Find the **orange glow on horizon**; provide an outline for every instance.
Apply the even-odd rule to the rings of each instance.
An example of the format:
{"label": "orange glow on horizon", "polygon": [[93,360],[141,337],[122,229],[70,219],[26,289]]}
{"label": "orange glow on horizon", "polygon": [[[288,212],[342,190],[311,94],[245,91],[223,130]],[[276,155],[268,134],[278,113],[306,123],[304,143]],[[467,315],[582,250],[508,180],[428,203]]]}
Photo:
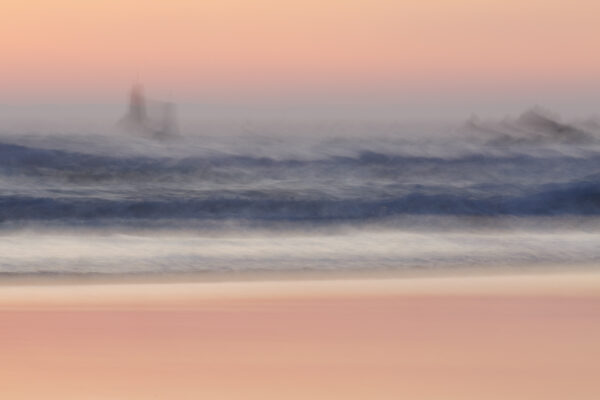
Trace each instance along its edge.
{"label": "orange glow on horizon", "polygon": [[600,79],[600,52],[596,51],[600,28],[595,20],[600,4],[592,0],[535,0],[524,3],[516,0],[405,0],[303,0],[205,0],[139,1],[9,0],[4,3],[0,23],[0,46],[3,56],[0,83],[4,96],[26,93],[31,96],[60,92],[104,94],[114,90],[120,91],[138,74],[154,85],[193,95],[211,92],[239,94],[273,90],[294,92],[312,88],[336,91],[393,91],[400,87],[429,88],[456,84],[475,86],[483,84],[500,87],[507,85],[588,84]]}

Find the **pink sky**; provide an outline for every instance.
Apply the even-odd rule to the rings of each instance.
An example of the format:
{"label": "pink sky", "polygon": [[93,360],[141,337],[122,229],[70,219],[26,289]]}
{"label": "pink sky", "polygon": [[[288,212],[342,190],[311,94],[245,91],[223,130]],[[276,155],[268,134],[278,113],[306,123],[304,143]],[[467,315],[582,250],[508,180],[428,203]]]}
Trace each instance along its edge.
{"label": "pink sky", "polygon": [[0,103],[70,102],[85,101],[112,102],[121,100],[124,89],[138,76],[158,94],[188,101],[214,99],[221,101],[277,97],[310,99],[323,98],[374,98],[397,99],[409,93],[432,98],[440,93],[449,98],[461,93],[479,93],[489,97],[544,92],[577,96],[578,92],[600,87],[600,26],[597,22],[600,6],[597,0],[378,0],[173,0],[169,1],[113,0],[6,0],[0,15],[0,48],[2,52],[2,73],[0,77]]}

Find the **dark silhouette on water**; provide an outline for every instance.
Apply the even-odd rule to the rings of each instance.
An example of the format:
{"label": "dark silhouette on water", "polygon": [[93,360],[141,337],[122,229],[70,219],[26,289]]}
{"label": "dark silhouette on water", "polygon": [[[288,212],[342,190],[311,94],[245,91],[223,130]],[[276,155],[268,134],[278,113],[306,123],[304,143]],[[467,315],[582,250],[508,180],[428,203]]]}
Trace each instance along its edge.
{"label": "dark silhouette on water", "polygon": [[143,86],[137,82],[131,89],[127,114],[118,122],[118,127],[128,133],[134,134],[154,139],[163,140],[171,139],[178,136],[179,132],[176,115],[176,108],[174,104],[170,102],[148,100],[145,96]]}

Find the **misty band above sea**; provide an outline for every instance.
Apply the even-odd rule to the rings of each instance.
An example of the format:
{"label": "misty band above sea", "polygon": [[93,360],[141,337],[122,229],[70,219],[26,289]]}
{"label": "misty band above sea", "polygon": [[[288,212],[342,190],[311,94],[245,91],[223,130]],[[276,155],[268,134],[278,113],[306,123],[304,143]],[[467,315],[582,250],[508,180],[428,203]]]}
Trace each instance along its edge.
{"label": "misty band above sea", "polygon": [[197,125],[173,139],[158,141],[103,129],[76,130],[0,128],[0,275],[139,274],[273,271],[404,271],[461,267],[590,266],[600,263],[600,122],[595,118],[568,123],[548,112],[536,108],[516,118],[481,120],[474,118],[459,124],[426,124],[385,121],[330,121],[326,122],[272,121]]}

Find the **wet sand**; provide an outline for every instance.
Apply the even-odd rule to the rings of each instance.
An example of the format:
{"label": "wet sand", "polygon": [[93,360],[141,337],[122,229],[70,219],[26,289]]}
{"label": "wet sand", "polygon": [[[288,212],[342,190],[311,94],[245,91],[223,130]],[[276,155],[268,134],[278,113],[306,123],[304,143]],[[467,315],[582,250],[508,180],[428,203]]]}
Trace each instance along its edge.
{"label": "wet sand", "polygon": [[600,274],[588,272],[576,274],[522,275],[518,276],[258,282],[171,283],[83,285],[25,285],[0,287],[0,391],[5,399],[404,399],[415,400],[600,399]]}

